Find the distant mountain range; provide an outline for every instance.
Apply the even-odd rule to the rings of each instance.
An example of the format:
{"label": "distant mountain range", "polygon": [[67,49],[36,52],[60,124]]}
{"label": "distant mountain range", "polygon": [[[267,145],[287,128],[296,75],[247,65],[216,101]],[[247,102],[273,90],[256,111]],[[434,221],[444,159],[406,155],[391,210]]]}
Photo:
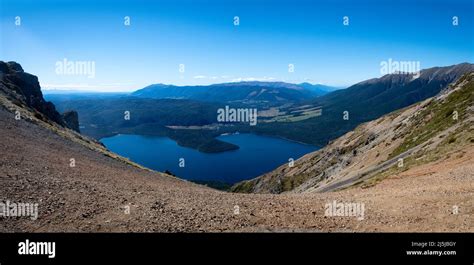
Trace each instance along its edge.
{"label": "distant mountain range", "polygon": [[369,118],[387,110],[395,110],[410,105],[419,101],[435,95],[443,88],[467,72],[474,70],[474,64],[462,63],[457,65],[442,67],[435,67],[423,70],[418,77],[412,74],[389,74],[380,78],[376,78],[364,81],[354,85],[344,90],[336,91],[323,97],[314,100],[312,104],[330,106],[338,106],[357,111],[357,116],[360,117],[368,116]]}
{"label": "distant mountain range", "polygon": [[139,90],[135,91],[131,95],[136,97],[162,99],[190,99],[203,101],[220,102],[230,102],[234,101],[243,102],[275,102],[296,101],[305,100],[324,95],[330,92],[339,89],[337,88],[318,84],[314,85],[309,83],[293,84],[282,82],[238,82],[232,83],[215,84],[206,86],[179,86],[160,84],[151,85]]}
{"label": "distant mountain range", "polygon": [[310,100],[302,102],[290,107],[280,109],[283,116],[295,110],[303,108],[310,109],[317,107],[322,108],[322,115],[305,119],[299,119],[295,122],[263,123],[253,129],[260,133],[279,136],[303,142],[324,146],[329,141],[338,137],[351,130],[361,123],[372,120],[395,110],[400,109],[435,95],[464,74],[474,70],[474,65],[469,63],[463,63],[455,65],[442,67],[435,67],[422,70],[417,78],[414,74],[391,74],[361,82],[342,90],[338,90]]}

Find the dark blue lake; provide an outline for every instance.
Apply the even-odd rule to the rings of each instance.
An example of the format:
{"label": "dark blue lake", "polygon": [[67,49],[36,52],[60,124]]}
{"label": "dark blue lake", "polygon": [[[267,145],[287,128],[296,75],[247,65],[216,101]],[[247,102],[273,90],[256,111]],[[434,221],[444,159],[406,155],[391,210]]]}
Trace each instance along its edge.
{"label": "dark blue lake", "polygon": [[[316,146],[302,144],[278,138],[249,134],[234,134],[217,137],[221,140],[238,145],[240,149],[219,153],[203,153],[193,149],[180,146],[174,141],[165,137],[156,137],[137,135],[118,135],[101,140],[110,150],[146,167],[159,171],[168,170],[179,177],[190,180],[219,181],[231,184],[243,180],[253,178],[272,170],[285,163],[291,158],[296,159],[307,153],[317,150]],[[184,167],[180,167],[180,158],[184,158]]]}

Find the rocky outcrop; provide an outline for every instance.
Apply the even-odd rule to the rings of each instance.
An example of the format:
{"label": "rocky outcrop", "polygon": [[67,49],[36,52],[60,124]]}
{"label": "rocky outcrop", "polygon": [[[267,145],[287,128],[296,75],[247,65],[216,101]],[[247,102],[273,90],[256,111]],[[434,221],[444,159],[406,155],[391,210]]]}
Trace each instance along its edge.
{"label": "rocky outcrop", "polygon": [[79,126],[79,122],[78,115],[77,111],[67,111],[62,114],[62,118],[66,126],[71,129],[75,131],[80,132]]}
{"label": "rocky outcrop", "polygon": [[[70,113],[65,113],[63,116],[58,113],[53,103],[49,102],[44,99],[38,79],[36,76],[25,72],[19,63],[13,62],[6,62],[0,61],[0,91],[4,93],[14,103],[21,106],[26,106],[44,115],[46,119],[48,119],[60,125],[65,126],[74,130],[79,131],[77,121],[77,113],[74,114]],[[67,121],[63,119],[66,117]]]}

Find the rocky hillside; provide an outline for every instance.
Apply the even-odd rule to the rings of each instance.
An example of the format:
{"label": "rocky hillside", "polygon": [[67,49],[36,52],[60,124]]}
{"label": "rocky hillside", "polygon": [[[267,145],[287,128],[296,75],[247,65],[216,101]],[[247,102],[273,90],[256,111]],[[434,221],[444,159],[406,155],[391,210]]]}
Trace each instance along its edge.
{"label": "rocky hillside", "polygon": [[[465,153],[464,149],[474,147],[474,71],[460,78],[436,96],[416,104],[389,114],[373,121],[362,124],[355,129],[332,142],[324,148],[303,157],[295,162],[293,168],[288,165],[283,165],[275,170],[255,179],[236,184],[232,189],[236,192],[259,193],[307,192],[322,192],[339,190],[354,186],[367,187],[374,185],[385,178],[424,164],[432,162],[440,163],[455,153],[461,156]],[[436,78],[436,68],[422,74],[426,78],[430,76]]]}
{"label": "rocky hillside", "polygon": [[[436,95],[450,84],[466,73],[474,71],[474,64],[466,63],[454,65],[424,69],[417,75],[410,73],[402,73],[388,74],[379,78],[370,79],[353,85],[345,89],[338,90],[313,99],[307,102],[302,102],[300,106],[291,106],[287,109],[282,108],[278,111],[283,112],[283,118],[298,109],[311,110],[317,108],[322,109],[322,115],[297,118],[299,119],[281,122],[261,123],[253,128],[257,133],[281,137],[319,146],[326,146],[328,142],[336,139],[353,130],[362,123],[374,120],[389,113],[411,105]],[[347,114],[347,119],[343,118]]]}
{"label": "rocky hillside", "polygon": [[28,73],[25,73],[21,65],[15,62],[6,62],[0,61],[0,92],[9,100],[19,107],[27,107],[34,112],[37,117],[45,121],[52,121],[62,126],[65,126],[76,131],[79,131],[78,115],[76,111],[69,111],[63,116],[57,112],[55,106],[50,102],[45,101],[42,94],[39,82],[37,77]]}

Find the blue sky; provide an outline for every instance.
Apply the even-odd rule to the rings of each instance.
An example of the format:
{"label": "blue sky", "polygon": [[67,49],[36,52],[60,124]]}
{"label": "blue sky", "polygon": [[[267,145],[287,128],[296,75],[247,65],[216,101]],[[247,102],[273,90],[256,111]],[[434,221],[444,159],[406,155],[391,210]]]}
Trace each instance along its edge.
{"label": "blue sky", "polygon": [[[171,1],[92,1],[66,0],[60,1],[42,0],[0,0],[0,60],[19,62],[26,71],[38,76],[43,89],[59,89],[113,91],[125,91],[136,90],[152,83],[162,83],[182,85],[209,84],[245,80],[285,81],[294,83],[307,82],[339,86],[347,86],[366,79],[380,76],[380,62],[390,59],[401,61],[419,61],[422,68],[455,64],[463,62],[474,62],[474,0],[362,1],[305,1],[301,0],[273,1],[254,0],[232,1],[175,0]],[[95,70],[93,78],[83,75],[61,75],[56,72],[56,63],[65,59],[71,62],[94,62]],[[452,26],[452,16],[459,17],[459,26]],[[124,16],[130,16],[130,26],[124,26]],[[343,26],[343,16],[349,16],[349,26]],[[288,72],[288,64],[294,64],[294,72]],[[234,25],[234,16],[239,16],[239,26]],[[21,25],[15,25],[17,15],[21,18]],[[179,64],[184,64],[184,73],[179,71]]]}

